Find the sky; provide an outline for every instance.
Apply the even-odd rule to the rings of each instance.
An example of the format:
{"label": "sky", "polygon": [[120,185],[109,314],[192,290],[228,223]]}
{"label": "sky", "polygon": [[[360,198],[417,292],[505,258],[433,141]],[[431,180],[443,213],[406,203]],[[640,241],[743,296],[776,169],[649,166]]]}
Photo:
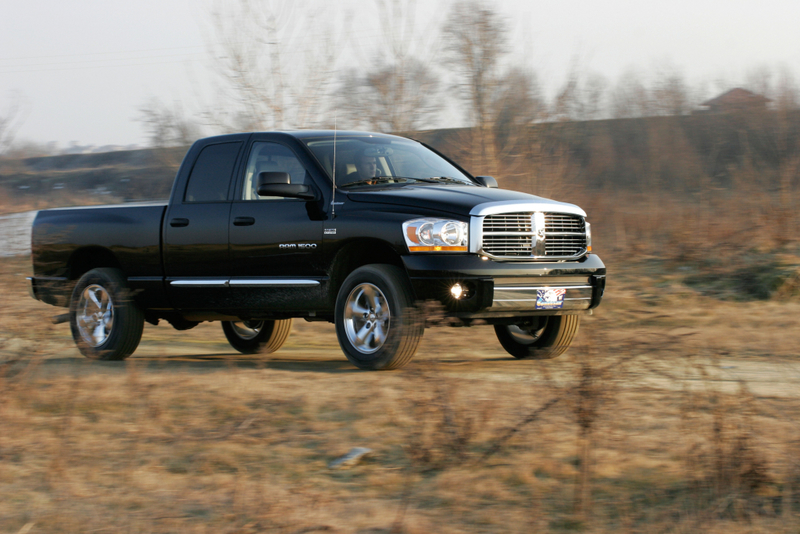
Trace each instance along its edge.
{"label": "sky", "polygon": [[[22,105],[17,139],[40,143],[55,142],[62,148],[72,145],[146,145],[147,137],[138,110],[154,97],[166,103],[178,102],[189,111],[208,101],[214,78],[209,46],[212,42],[211,13],[215,0],[25,0],[0,0],[0,117],[14,102]],[[682,73],[690,84],[701,83],[736,86],[755,68],[785,69],[800,80],[800,34],[797,30],[800,8],[798,0],[671,0],[667,1],[615,0],[486,0],[509,24],[512,61],[535,70],[546,94],[552,96],[573,69],[601,74],[613,83],[622,74],[633,69],[648,72],[667,67]],[[352,27],[343,62],[363,62],[377,42],[374,3],[369,0],[295,0],[300,9],[338,9]],[[450,4],[449,0],[418,1],[420,35],[437,30]]]}

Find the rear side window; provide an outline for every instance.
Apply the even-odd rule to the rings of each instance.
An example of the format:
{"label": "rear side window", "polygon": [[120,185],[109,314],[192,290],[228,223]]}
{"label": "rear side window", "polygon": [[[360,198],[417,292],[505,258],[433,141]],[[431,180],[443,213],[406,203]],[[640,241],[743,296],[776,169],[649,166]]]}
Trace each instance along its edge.
{"label": "rear side window", "polygon": [[240,142],[233,142],[210,145],[204,148],[199,155],[190,175],[184,198],[185,202],[211,202],[227,200],[229,186],[234,171],[234,167],[241,144]]}

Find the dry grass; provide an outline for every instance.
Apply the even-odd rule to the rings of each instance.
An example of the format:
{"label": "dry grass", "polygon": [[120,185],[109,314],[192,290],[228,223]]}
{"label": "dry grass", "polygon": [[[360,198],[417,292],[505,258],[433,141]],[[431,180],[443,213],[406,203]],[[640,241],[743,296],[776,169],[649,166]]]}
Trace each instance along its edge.
{"label": "dry grass", "polygon": [[[800,317],[800,218],[796,213],[799,160],[790,158],[772,169],[751,154],[725,168],[721,178],[682,142],[670,149],[655,135],[636,153],[613,153],[609,138],[597,134],[589,162],[577,163],[573,141],[530,143],[509,168],[484,169],[506,178],[502,185],[578,203],[591,215],[596,249],[609,267],[607,298],[596,314],[583,320],[578,345],[554,361],[516,361],[501,350],[490,327],[429,329],[412,364],[392,373],[357,372],[340,353],[331,324],[296,322],[287,346],[269,358],[244,357],[230,350],[217,324],[204,324],[186,333],[148,325],[138,352],[125,363],[90,362],[79,357],[66,325],[51,325],[48,318],[61,311],[28,298],[24,278],[30,270],[28,259],[0,258],[0,444],[0,532],[287,532],[633,532],[788,533],[800,530],[800,366],[797,360]],[[45,207],[54,196],[37,198],[0,188],[0,213]],[[327,464],[354,447],[374,449],[351,469],[329,470]],[[618,166],[637,180],[611,180]],[[70,196],[59,203],[86,203]]]}
{"label": "dry grass", "polygon": [[[413,363],[397,372],[369,373],[354,370],[340,353],[331,325],[298,323],[286,348],[266,359],[237,356],[225,343],[218,325],[204,324],[188,333],[148,325],[140,350],[125,363],[90,362],[79,357],[65,326],[46,322],[57,310],[26,297],[27,259],[13,258],[0,261],[0,279],[5,295],[0,332],[0,532],[522,532],[545,531],[637,532],[796,532],[800,398],[796,352],[800,305],[795,299],[737,302],[709,298],[682,284],[682,275],[655,261],[608,265],[612,274],[605,304],[581,325],[580,343],[562,358],[546,362],[516,361],[503,354],[489,327],[429,329]],[[358,445],[374,450],[352,469],[330,471],[326,464]]]}
{"label": "dry grass", "polygon": [[[796,361],[800,318],[800,218],[783,208],[797,203],[788,188],[777,201],[744,176],[736,190],[675,195],[615,191],[605,195],[572,186],[568,161],[547,175],[557,198],[578,203],[592,215],[596,249],[609,267],[607,298],[595,314],[583,320],[578,345],[556,361],[517,361],[503,353],[490,327],[429,329],[413,363],[398,372],[358,372],[341,354],[331,325],[298,321],[285,348],[269,357],[243,357],[229,348],[217,324],[204,324],[186,333],[148,325],[138,352],[125,363],[90,362],[79,357],[66,325],[51,325],[48,318],[62,311],[29,299],[24,279],[30,269],[27,258],[0,258],[0,283],[5,297],[0,309],[0,526],[2,532],[491,532],[797,532],[800,482],[800,367]],[[351,469],[329,470],[327,464],[354,447],[374,449]],[[0,196],[0,209],[19,211],[17,200]]]}

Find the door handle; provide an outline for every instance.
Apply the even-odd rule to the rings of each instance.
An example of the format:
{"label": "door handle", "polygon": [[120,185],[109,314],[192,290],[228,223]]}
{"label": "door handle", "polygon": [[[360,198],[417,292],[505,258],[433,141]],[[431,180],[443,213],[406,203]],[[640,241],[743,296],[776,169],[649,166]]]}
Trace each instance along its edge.
{"label": "door handle", "polygon": [[233,223],[233,225],[238,226],[249,226],[254,224],[256,220],[252,217],[235,217]]}
{"label": "door handle", "polygon": [[175,227],[185,227],[189,225],[189,219],[185,218],[173,218],[170,222],[170,226]]}

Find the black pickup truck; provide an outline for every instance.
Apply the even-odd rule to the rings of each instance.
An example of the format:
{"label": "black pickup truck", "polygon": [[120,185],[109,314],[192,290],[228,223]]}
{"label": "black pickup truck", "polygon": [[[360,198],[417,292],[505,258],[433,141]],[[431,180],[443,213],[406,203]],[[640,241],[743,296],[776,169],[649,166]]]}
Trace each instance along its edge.
{"label": "black pickup truck", "polygon": [[497,187],[493,177],[475,177],[428,146],[403,137],[363,132],[296,131],[224,135],[199,140],[190,148],[176,176],[169,202],[43,210],[32,226],[33,298],[68,309],[72,334],[81,352],[90,359],[121,360],[133,354],[142,336],[144,321],[157,325],[162,318],[181,331],[205,321],[220,321],[230,345],[244,353],[278,351],[289,335],[293,318],[334,323],[342,350],[352,363],[362,369],[400,368],[413,357],[432,310],[447,323],[468,326],[478,321],[493,325],[501,345],[516,358],[550,358],[563,354],[577,333],[580,317],[600,304],[605,284],[606,267],[592,251],[590,225],[579,207]]}

